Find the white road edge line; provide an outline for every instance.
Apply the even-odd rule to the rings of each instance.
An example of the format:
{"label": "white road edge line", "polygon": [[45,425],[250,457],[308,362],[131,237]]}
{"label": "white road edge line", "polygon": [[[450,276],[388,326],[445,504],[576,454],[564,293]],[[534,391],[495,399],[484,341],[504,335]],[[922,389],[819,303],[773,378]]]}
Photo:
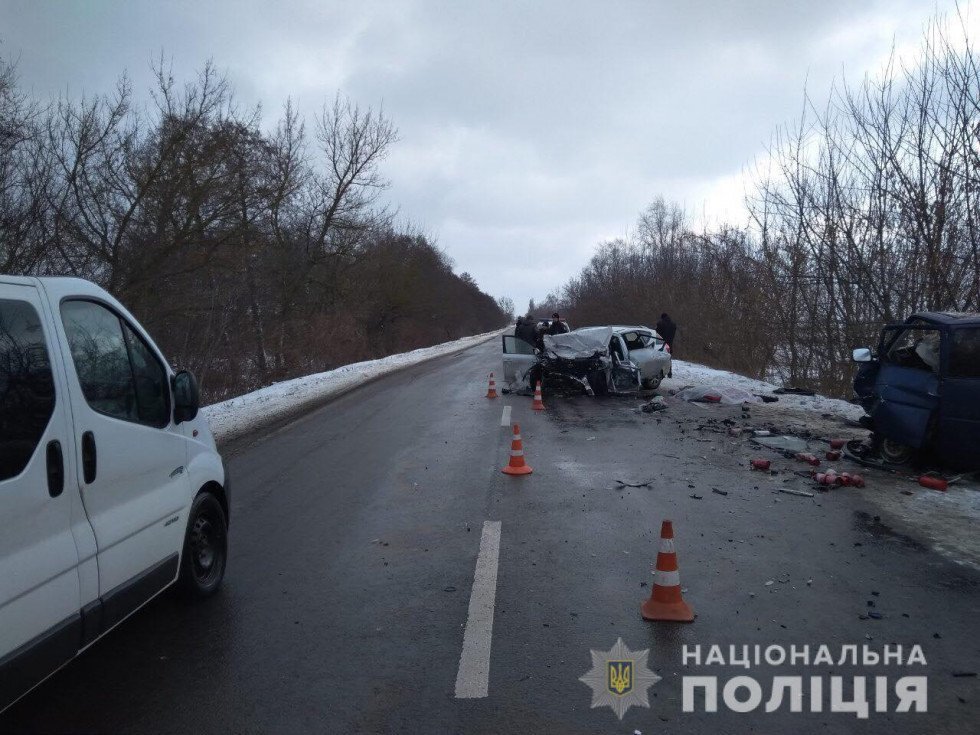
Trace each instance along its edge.
{"label": "white road edge line", "polygon": [[500,425],[503,427],[510,427],[511,415],[512,408],[509,404],[503,407]]}
{"label": "white road edge line", "polygon": [[501,529],[501,521],[484,521],[479,554],[476,564],[473,584],[455,688],[455,697],[461,699],[488,697],[490,655]]}

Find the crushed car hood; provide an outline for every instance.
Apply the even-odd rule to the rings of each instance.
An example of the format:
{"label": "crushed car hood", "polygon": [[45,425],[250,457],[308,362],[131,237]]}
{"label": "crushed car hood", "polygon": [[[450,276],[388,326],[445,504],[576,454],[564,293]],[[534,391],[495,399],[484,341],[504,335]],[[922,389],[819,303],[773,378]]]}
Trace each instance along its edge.
{"label": "crushed car hood", "polygon": [[608,354],[608,346],[612,336],[612,327],[600,329],[591,329],[585,332],[572,332],[556,335],[544,335],[544,350],[551,358],[572,359],[578,359],[591,357],[598,353],[602,355]]}

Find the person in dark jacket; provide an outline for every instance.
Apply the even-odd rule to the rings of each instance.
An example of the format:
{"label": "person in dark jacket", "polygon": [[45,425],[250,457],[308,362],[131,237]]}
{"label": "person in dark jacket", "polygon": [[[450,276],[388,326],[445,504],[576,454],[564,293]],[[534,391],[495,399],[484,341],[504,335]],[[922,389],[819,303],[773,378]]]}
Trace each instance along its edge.
{"label": "person in dark jacket", "polygon": [[570,331],[568,325],[561,321],[559,314],[557,312],[552,315],[552,320],[548,330],[548,334],[553,335],[563,334]]}
{"label": "person in dark jacket", "polygon": [[536,341],[536,329],[533,319],[522,317],[518,317],[515,333],[516,337],[533,346]]}
{"label": "person in dark jacket", "polygon": [[672,355],[674,351],[674,342],[677,326],[671,319],[667,313],[662,313],[661,317],[656,324],[655,329],[670,348]]}
{"label": "person in dark jacket", "polygon": [[[655,329],[664,340],[673,358],[675,349],[674,344],[677,326],[671,319],[667,313],[662,313],[661,317],[656,324]],[[672,368],[668,373],[668,377],[672,377]]]}

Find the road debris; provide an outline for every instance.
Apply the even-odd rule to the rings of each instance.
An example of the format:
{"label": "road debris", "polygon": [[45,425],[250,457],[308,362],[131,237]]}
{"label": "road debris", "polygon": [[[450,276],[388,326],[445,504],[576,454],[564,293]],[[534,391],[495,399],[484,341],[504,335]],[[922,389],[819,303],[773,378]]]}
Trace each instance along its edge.
{"label": "road debris", "polygon": [[918,478],[918,484],[923,487],[933,489],[939,491],[948,491],[948,483],[944,478],[929,474],[925,474]]}
{"label": "road debris", "polygon": [[640,411],[647,413],[652,413],[658,411],[665,410],[667,407],[663,397],[658,395],[649,401],[640,406]]}
{"label": "road debris", "polygon": [[787,488],[780,488],[779,492],[792,495],[803,497],[814,497],[814,493]]}
{"label": "road debris", "polygon": [[852,474],[845,472],[838,475],[834,469],[830,468],[826,472],[813,474],[813,478],[818,484],[828,486],[865,487],[865,482],[863,476],[856,474]]}
{"label": "road debris", "polygon": [[771,464],[770,460],[764,459],[753,459],[749,462],[753,470],[769,470]]}
{"label": "road debris", "polygon": [[794,453],[793,454],[806,452],[807,448],[806,442],[797,437],[788,435],[772,436],[767,431],[766,435],[760,435],[757,431],[752,440],[755,444],[777,451]]}
{"label": "road debris", "polygon": [[647,487],[651,487],[653,481],[653,477],[652,479],[644,482],[634,483],[624,481],[619,479],[615,480],[618,484],[627,487],[634,488]]}
{"label": "road debris", "polygon": [[805,462],[813,466],[819,466],[821,462],[819,458],[814,455],[814,454],[806,452],[800,452],[795,455],[795,458],[799,461]]}
{"label": "road debris", "polygon": [[704,387],[691,385],[680,389],[675,395],[682,400],[689,402],[702,403],[715,403],[729,405],[738,405],[746,403],[760,403],[761,399],[748,391],[732,386],[718,386]]}
{"label": "road debris", "polygon": [[728,495],[728,491],[717,489],[719,488],[712,488],[712,492],[723,496],[727,496]]}
{"label": "road debris", "polygon": [[775,395],[795,395],[812,397],[816,395],[815,391],[805,388],[789,386],[783,386],[785,387],[778,388],[772,391]]}

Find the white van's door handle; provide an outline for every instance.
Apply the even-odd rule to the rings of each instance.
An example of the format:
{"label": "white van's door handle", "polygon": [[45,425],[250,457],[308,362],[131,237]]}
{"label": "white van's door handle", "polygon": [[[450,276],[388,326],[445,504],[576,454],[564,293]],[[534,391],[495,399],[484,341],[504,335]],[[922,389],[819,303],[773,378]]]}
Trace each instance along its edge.
{"label": "white van's door handle", "polygon": [[62,446],[58,440],[53,440],[48,443],[46,453],[46,464],[49,496],[53,498],[60,496],[63,493],[65,477]]}
{"label": "white van's door handle", "polygon": [[86,484],[91,484],[95,481],[97,474],[97,453],[95,440],[93,432],[87,430],[82,437],[82,452],[83,478]]}

